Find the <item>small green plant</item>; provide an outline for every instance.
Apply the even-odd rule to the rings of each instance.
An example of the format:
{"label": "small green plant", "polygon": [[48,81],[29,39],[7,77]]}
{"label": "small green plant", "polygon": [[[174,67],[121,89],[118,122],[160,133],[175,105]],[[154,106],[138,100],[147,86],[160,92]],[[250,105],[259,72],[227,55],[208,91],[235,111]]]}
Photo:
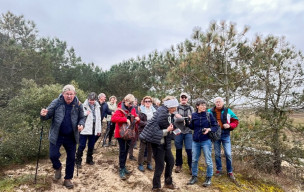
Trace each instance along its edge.
{"label": "small green plant", "polygon": [[51,189],[52,179],[45,176],[40,176],[38,179],[36,184],[34,184],[34,176],[32,175],[22,175],[22,176],[15,178],[5,177],[0,179],[0,191],[11,192],[15,191],[17,187],[24,185],[24,189],[25,191],[27,187],[32,188],[33,188],[37,191],[43,191]]}

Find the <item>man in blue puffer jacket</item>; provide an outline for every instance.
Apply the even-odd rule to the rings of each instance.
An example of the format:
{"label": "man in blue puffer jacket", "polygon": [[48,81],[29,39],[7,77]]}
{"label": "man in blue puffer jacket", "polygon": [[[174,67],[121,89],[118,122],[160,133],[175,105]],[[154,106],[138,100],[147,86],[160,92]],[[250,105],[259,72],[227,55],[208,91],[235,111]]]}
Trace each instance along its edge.
{"label": "man in blue puffer jacket", "polygon": [[47,120],[52,118],[52,122],[49,134],[50,146],[50,158],[52,162],[53,166],[55,170],[55,179],[58,180],[61,178],[62,165],[59,159],[61,155],[60,152],[60,148],[63,144],[67,154],[65,175],[64,179],[64,186],[68,188],[73,188],[74,186],[71,180],[73,177],[75,161],[76,144],[78,143],[79,139],[79,133],[83,128],[85,122],[85,118],[82,105],[79,101],[75,94],[76,94],[75,89],[73,85],[67,85],[63,87],[63,91],[57,99],[53,100],[49,106],[45,109],[41,109],[40,115],[42,120]]}

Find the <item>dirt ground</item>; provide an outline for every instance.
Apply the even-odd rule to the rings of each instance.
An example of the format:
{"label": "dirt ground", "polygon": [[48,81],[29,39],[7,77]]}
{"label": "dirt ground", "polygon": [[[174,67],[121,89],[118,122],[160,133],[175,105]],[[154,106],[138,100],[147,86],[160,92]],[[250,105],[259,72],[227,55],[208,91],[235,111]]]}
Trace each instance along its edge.
{"label": "dirt ground", "polygon": [[[121,180],[119,176],[118,157],[119,152],[118,150],[118,146],[106,147],[101,147],[101,144],[94,152],[93,156],[95,163],[94,165],[82,164],[82,168],[78,170],[78,177],[76,167],[75,169],[73,181],[74,185],[74,189],[70,190],[65,188],[63,185],[63,177],[58,181],[54,180],[54,172],[50,160],[46,159],[44,160],[40,160],[38,172],[38,178],[43,176],[48,179],[53,180],[49,191],[63,192],[66,191],[75,191],[80,192],[95,191],[110,192],[115,191],[126,192],[130,191],[135,192],[140,191],[151,191],[152,185],[153,171],[148,171],[146,168],[145,172],[142,172],[137,169],[137,161],[132,161],[128,159],[126,164],[128,169],[132,171],[129,177],[125,180]],[[196,185],[186,185],[191,176],[190,176],[188,168],[184,168],[182,173],[175,173],[173,169],[173,182],[180,188],[174,191],[218,191],[217,189],[213,189],[212,186],[208,188],[204,188],[202,185],[203,181],[201,179]],[[5,174],[11,176],[11,177],[18,176],[25,174],[35,174],[36,164],[29,164],[24,167],[25,168],[5,171]],[[18,187],[17,192],[26,191],[36,191],[29,186],[23,185]],[[62,155],[60,159],[63,165],[63,169],[62,172],[64,177],[65,165],[65,153],[63,149]],[[134,154],[137,159],[138,149],[134,149]],[[173,191],[169,189],[163,189],[163,191]],[[84,162],[85,162],[86,153],[84,154]],[[162,175],[162,182],[164,180]],[[199,174],[202,175],[201,171]],[[154,168],[154,161],[153,166]]]}

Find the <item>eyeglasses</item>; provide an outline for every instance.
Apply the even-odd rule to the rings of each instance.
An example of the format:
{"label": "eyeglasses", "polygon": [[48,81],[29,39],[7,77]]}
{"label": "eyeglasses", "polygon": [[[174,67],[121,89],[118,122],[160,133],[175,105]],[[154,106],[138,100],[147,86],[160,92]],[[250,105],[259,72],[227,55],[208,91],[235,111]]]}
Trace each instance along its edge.
{"label": "eyeglasses", "polygon": [[187,97],[185,96],[181,96],[182,99],[187,99]]}
{"label": "eyeglasses", "polygon": [[151,103],[153,101],[147,101],[149,100],[143,102],[147,103]]}

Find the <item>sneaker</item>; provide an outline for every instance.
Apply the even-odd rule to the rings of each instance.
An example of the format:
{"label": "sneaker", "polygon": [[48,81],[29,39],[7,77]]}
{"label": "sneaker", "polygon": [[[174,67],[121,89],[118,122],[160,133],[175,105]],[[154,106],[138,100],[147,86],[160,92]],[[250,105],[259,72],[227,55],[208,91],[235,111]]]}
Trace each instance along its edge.
{"label": "sneaker", "polygon": [[204,187],[207,187],[211,185],[211,177],[206,177],[205,182],[203,184]]}
{"label": "sneaker", "polygon": [[227,174],[227,175],[230,179],[234,181],[235,179],[235,178],[232,172],[230,173]]}
{"label": "sneaker", "polygon": [[217,170],[215,174],[216,177],[217,175],[217,177],[222,175],[223,174],[222,171]]}
{"label": "sneaker", "polygon": [[124,169],[120,169],[119,175],[122,180],[125,180],[126,178]]}
{"label": "sneaker", "polygon": [[151,164],[147,164],[147,169],[151,171],[153,171],[153,168]]}
{"label": "sneaker", "polygon": [[142,172],[146,171],[145,170],[143,165],[142,164],[138,166],[138,169]]}
{"label": "sneaker", "polygon": [[188,185],[192,185],[196,183],[198,179],[197,180],[197,176],[192,176],[188,183],[186,184]]}
{"label": "sneaker", "polygon": [[133,161],[137,161],[135,157],[136,156],[130,156],[129,159]]}
{"label": "sneaker", "polygon": [[125,166],[124,170],[125,174],[129,175],[131,172],[132,171],[127,170]]}
{"label": "sneaker", "polygon": [[180,173],[181,171],[181,166],[176,166],[175,173]]}
{"label": "sneaker", "polygon": [[59,180],[61,178],[61,174],[62,166],[60,168],[55,170],[55,176],[54,176],[56,180]]}
{"label": "sneaker", "polygon": [[63,184],[66,188],[71,189],[75,186],[74,185],[71,181],[71,179],[65,179]]}

